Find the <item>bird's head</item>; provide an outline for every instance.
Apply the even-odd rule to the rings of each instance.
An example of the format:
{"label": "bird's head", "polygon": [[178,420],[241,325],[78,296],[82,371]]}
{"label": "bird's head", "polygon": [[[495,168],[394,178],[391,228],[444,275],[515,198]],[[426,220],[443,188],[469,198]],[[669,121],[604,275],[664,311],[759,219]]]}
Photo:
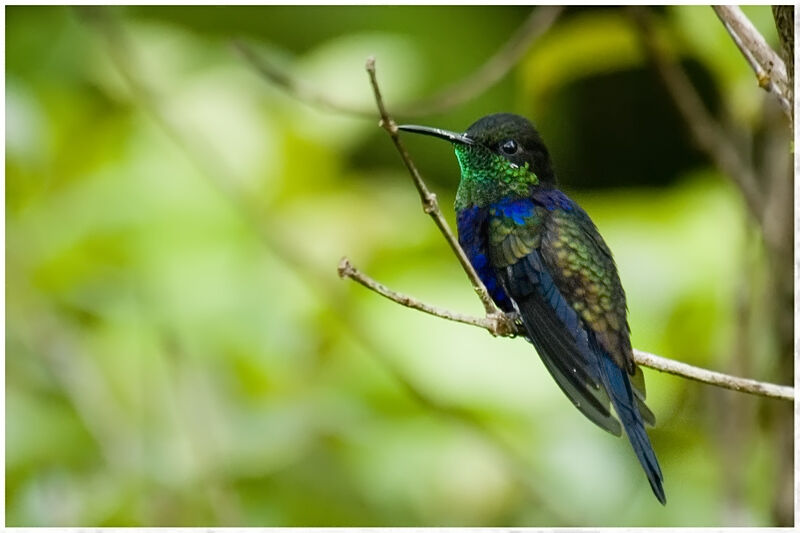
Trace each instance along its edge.
{"label": "bird's head", "polygon": [[556,184],[548,151],[536,129],[526,118],[505,112],[486,116],[473,123],[463,134],[440,129],[414,125],[400,125],[400,130],[437,137],[452,142],[461,168],[462,184],[465,194],[482,196],[466,203],[481,203],[477,200],[490,200],[511,196],[528,196],[532,187]]}

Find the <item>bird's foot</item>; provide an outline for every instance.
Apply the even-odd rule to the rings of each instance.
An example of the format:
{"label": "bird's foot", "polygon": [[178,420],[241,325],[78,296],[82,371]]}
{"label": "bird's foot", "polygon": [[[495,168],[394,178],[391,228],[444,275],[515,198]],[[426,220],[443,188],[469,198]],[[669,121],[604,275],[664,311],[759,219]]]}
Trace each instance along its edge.
{"label": "bird's foot", "polygon": [[493,326],[489,331],[494,336],[514,337],[518,334],[519,328],[519,314],[515,312],[506,313],[498,312],[486,316],[493,322]]}

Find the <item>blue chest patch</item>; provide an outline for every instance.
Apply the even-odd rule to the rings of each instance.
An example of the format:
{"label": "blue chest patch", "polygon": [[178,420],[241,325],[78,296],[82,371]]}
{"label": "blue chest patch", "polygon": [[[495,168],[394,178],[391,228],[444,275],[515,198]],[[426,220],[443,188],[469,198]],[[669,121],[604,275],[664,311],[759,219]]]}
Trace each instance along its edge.
{"label": "blue chest patch", "polygon": [[513,308],[510,300],[500,284],[496,275],[488,259],[486,244],[486,223],[490,209],[475,207],[460,210],[457,214],[457,225],[459,242],[489,293],[498,306],[505,311],[511,311]]}
{"label": "blue chest patch", "polygon": [[521,225],[525,223],[525,219],[530,217],[534,214],[535,204],[529,199],[520,199],[516,200],[505,200],[492,205],[489,210],[490,215],[495,216],[500,216],[514,220],[515,224]]}

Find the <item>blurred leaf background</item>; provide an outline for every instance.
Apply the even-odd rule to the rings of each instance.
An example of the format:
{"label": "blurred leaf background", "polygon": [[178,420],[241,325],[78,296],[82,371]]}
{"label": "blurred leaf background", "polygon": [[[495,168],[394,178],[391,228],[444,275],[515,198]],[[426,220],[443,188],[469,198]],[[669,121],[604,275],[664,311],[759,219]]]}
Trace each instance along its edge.
{"label": "blurred leaf background", "polygon": [[[779,525],[777,473],[794,467],[780,456],[773,431],[792,424],[791,411],[774,411],[774,401],[745,396],[646,370],[648,400],[660,423],[650,434],[664,470],[669,504],[659,506],[627,443],[596,429],[568,404],[527,343],[409,311],[335,275],[342,254],[387,285],[450,309],[479,314],[481,308],[454,258],[420,205],[401,163],[377,121],[320,112],[266,83],[230,46],[236,36],[257,44],[259,52],[331,99],[371,107],[372,99],[363,64],[373,54],[389,106],[433,93],[467,75],[498,49],[530,13],[526,7],[167,7],[7,7],[6,16],[6,523],[11,526],[666,526]],[[696,148],[642,52],[624,9],[572,7],[501,82],[461,107],[414,121],[461,131],[481,115],[508,110],[532,117],[550,147],[563,187],[590,213],[614,252],[626,288],[634,346],[693,364],[787,384],[760,297],[769,275],[758,236],[733,185]],[[710,8],[700,6],[657,8],[658,26],[712,110],[731,123],[783,131],[788,155],[788,126],[768,111],[773,106]],[[424,139],[408,139],[409,148],[450,218],[459,169],[448,146]],[[745,10],[773,46],[778,40],[768,5]]]}

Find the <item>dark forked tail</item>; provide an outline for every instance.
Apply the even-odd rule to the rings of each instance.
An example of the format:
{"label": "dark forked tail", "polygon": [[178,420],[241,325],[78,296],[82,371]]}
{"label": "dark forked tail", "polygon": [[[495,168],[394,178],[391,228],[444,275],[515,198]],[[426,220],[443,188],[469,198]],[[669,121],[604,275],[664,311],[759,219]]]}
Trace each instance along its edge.
{"label": "dark forked tail", "polygon": [[612,402],[637,457],[645,471],[654,494],[662,504],[666,505],[666,498],[663,487],[663,476],[650,441],[645,429],[644,422],[636,406],[634,395],[628,377],[621,368],[617,366],[607,354],[603,353],[601,357],[602,377]]}

